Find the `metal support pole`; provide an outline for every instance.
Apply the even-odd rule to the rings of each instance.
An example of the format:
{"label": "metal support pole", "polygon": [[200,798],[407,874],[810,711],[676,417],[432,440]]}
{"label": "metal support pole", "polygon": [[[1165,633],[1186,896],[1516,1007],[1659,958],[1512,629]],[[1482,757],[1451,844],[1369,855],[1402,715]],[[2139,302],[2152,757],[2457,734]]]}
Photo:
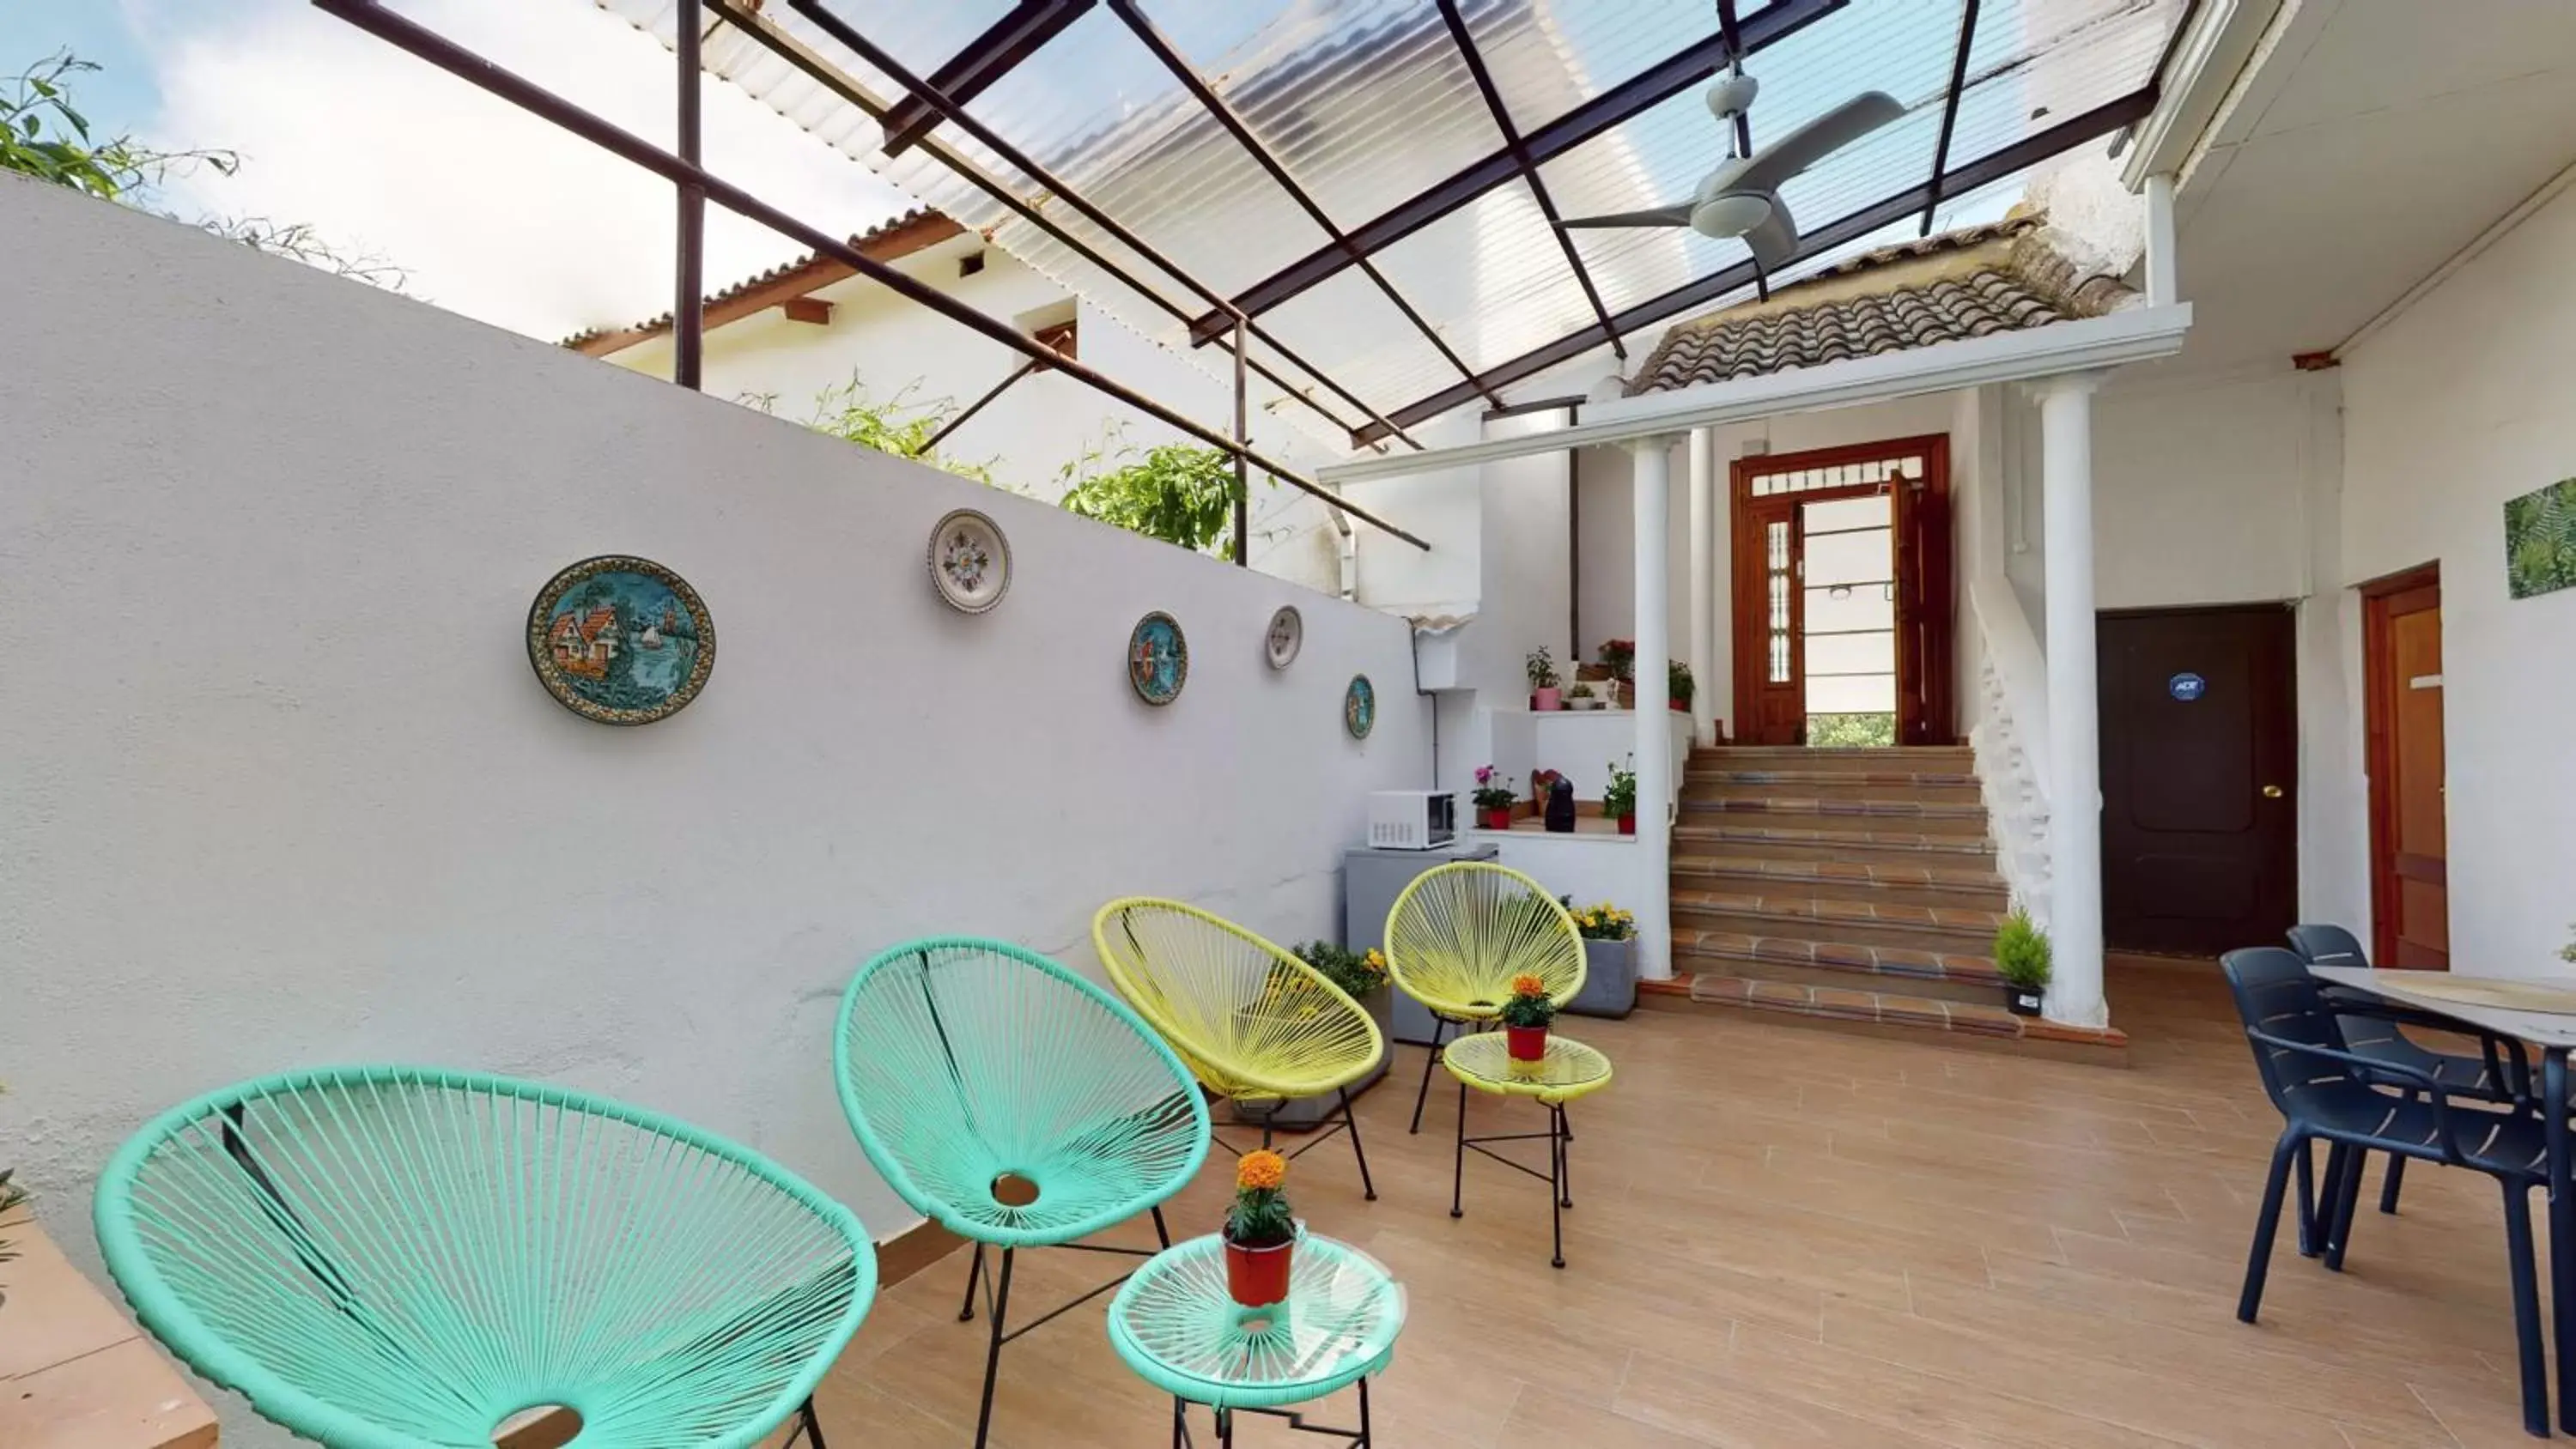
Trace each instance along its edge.
{"label": "metal support pole", "polygon": [[1239,567],[1248,567],[1248,465],[1242,448],[1249,443],[1248,422],[1247,365],[1245,319],[1238,314],[1233,330],[1234,392],[1233,436],[1238,448],[1234,456],[1235,488],[1233,516],[1233,561]]}
{"label": "metal support pole", "polygon": [[[703,346],[703,265],[705,192],[699,185],[685,179],[676,184],[677,222],[674,321],[674,382],[693,390],[701,389]],[[675,29],[677,70],[676,147],[679,158],[690,167],[700,166],[702,81],[699,17],[691,6]]]}

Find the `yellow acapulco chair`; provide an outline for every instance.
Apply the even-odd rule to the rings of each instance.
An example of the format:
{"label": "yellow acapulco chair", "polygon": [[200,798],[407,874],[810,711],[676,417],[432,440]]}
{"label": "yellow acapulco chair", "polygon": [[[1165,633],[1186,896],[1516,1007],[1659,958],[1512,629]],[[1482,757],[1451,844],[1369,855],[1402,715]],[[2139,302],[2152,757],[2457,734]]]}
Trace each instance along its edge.
{"label": "yellow acapulco chair", "polygon": [[[1367,1200],[1376,1197],[1347,1088],[1376,1065],[1387,1045],[1376,1023],[1358,1003],[1304,961],[1247,928],[1184,903],[1147,896],[1113,900],[1098,911],[1093,926],[1094,945],[1112,982],[1143,1019],[1157,1030],[1209,1091],[1256,1110],[1292,1099],[1338,1093],[1339,1116],[1290,1156],[1300,1156],[1336,1132],[1348,1132]],[[1267,1146],[1272,1135],[1265,1115],[1262,1140]]]}
{"label": "yellow acapulco chair", "polygon": [[1383,931],[1391,981],[1431,1013],[1436,1023],[1410,1130],[1417,1133],[1431,1075],[1446,1053],[1443,1038],[1494,1023],[1517,975],[1536,974],[1546,983],[1550,997],[1560,1009],[1581,990],[1586,976],[1586,954],[1578,929],[1567,909],[1532,878],[1498,864],[1459,860],[1416,876],[1392,905]]}

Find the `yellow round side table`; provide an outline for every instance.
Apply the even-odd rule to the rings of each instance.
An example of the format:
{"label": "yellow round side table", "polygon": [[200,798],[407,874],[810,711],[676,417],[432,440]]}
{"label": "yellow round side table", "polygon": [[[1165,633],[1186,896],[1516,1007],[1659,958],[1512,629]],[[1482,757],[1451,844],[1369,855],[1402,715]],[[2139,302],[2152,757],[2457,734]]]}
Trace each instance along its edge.
{"label": "yellow round side table", "polygon": [[[1449,1045],[1441,1062],[1461,1086],[1453,1181],[1452,1217],[1462,1217],[1463,1161],[1470,1149],[1513,1169],[1550,1182],[1554,1268],[1563,1268],[1561,1214],[1572,1206],[1570,1188],[1570,1134],[1564,1104],[1605,1087],[1614,1075],[1609,1059],[1598,1049],[1550,1031],[1543,1059],[1527,1063],[1509,1057],[1506,1033],[1498,1030],[1467,1035]],[[1547,1131],[1468,1137],[1465,1128],[1466,1091],[1470,1088],[1493,1095],[1530,1098],[1547,1107],[1549,1119]],[[1494,1151],[1485,1144],[1543,1139],[1549,1143],[1550,1165],[1543,1173]]]}

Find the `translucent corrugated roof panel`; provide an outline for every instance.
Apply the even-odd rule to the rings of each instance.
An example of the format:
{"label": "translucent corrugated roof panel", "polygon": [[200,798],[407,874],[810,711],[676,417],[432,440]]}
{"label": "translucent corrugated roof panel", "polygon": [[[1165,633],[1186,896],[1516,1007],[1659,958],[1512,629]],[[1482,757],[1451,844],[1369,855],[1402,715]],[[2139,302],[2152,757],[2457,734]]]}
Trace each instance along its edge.
{"label": "translucent corrugated roof panel", "polygon": [[[738,6],[706,36],[706,65],[833,145],[1154,337],[1186,346],[1186,319],[1216,311],[1207,293],[1264,296],[1256,325],[1386,413],[1461,387],[1462,370],[1526,369],[1534,352],[1563,353],[1599,322],[1436,0],[1111,0],[1091,8],[965,103],[970,114],[1166,257],[1183,277],[1158,271],[954,123],[892,158],[872,116],[903,90],[833,32],[842,25],[925,77],[956,57],[1016,7],[1004,0],[769,0],[745,30]],[[1658,98],[1642,88],[1677,53],[1708,54],[1718,27],[1710,0],[1459,0],[1457,10],[1516,132],[1565,132],[1569,114],[1609,118],[1536,173],[1561,214],[1576,217],[1683,202],[1732,145],[1691,79]],[[1929,183],[1965,0],[1739,0],[1745,32],[1778,37],[1743,62],[1762,87],[1750,118],[1755,151],[1864,90],[1890,92],[1905,114],[1784,185],[1780,199],[1809,238]],[[2147,86],[2187,0],[1983,0],[1948,161],[1958,169]],[[1631,346],[1650,348],[1679,289],[1747,261],[1744,244],[1675,229],[1574,231],[1574,248],[1612,313],[1643,307]],[[1405,305],[1400,307],[1164,64],[1137,32],[1140,17],[1229,108],[1335,229],[1377,239],[1373,263]],[[1161,300],[1139,294],[994,199],[952,159],[1136,274]],[[1773,280],[1787,282],[1912,228],[1908,221],[1802,255]],[[682,0],[596,0],[668,41]],[[1195,360],[1222,375],[1223,348],[1200,348]],[[1253,349],[1294,377],[1272,345]],[[1302,285],[1267,285],[1294,267]]]}

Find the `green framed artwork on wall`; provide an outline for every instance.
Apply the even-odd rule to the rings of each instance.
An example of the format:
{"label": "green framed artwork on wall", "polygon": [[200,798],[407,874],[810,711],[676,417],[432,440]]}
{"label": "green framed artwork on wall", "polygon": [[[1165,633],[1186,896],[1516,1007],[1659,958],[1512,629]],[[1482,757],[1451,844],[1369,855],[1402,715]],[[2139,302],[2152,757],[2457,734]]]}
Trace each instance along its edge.
{"label": "green framed artwork on wall", "polygon": [[527,645],[532,665],[547,691],[571,711],[603,724],[634,725],[661,720],[688,705],[704,687],[716,652],[715,632],[703,601],[685,580],[660,564],[633,556],[607,555],[582,560],[560,571],[540,590],[527,619]]}
{"label": "green framed artwork on wall", "polygon": [[2569,478],[2504,503],[2507,576],[2511,598],[2521,599],[2576,586],[2576,478]]}
{"label": "green framed artwork on wall", "polygon": [[1363,674],[1353,676],[1347,687],[1343,707],[1343,718],[1346,730],[1353,739],[1365,739],[1373,732],[1376,708],[1373,685],[1367,676]]}

